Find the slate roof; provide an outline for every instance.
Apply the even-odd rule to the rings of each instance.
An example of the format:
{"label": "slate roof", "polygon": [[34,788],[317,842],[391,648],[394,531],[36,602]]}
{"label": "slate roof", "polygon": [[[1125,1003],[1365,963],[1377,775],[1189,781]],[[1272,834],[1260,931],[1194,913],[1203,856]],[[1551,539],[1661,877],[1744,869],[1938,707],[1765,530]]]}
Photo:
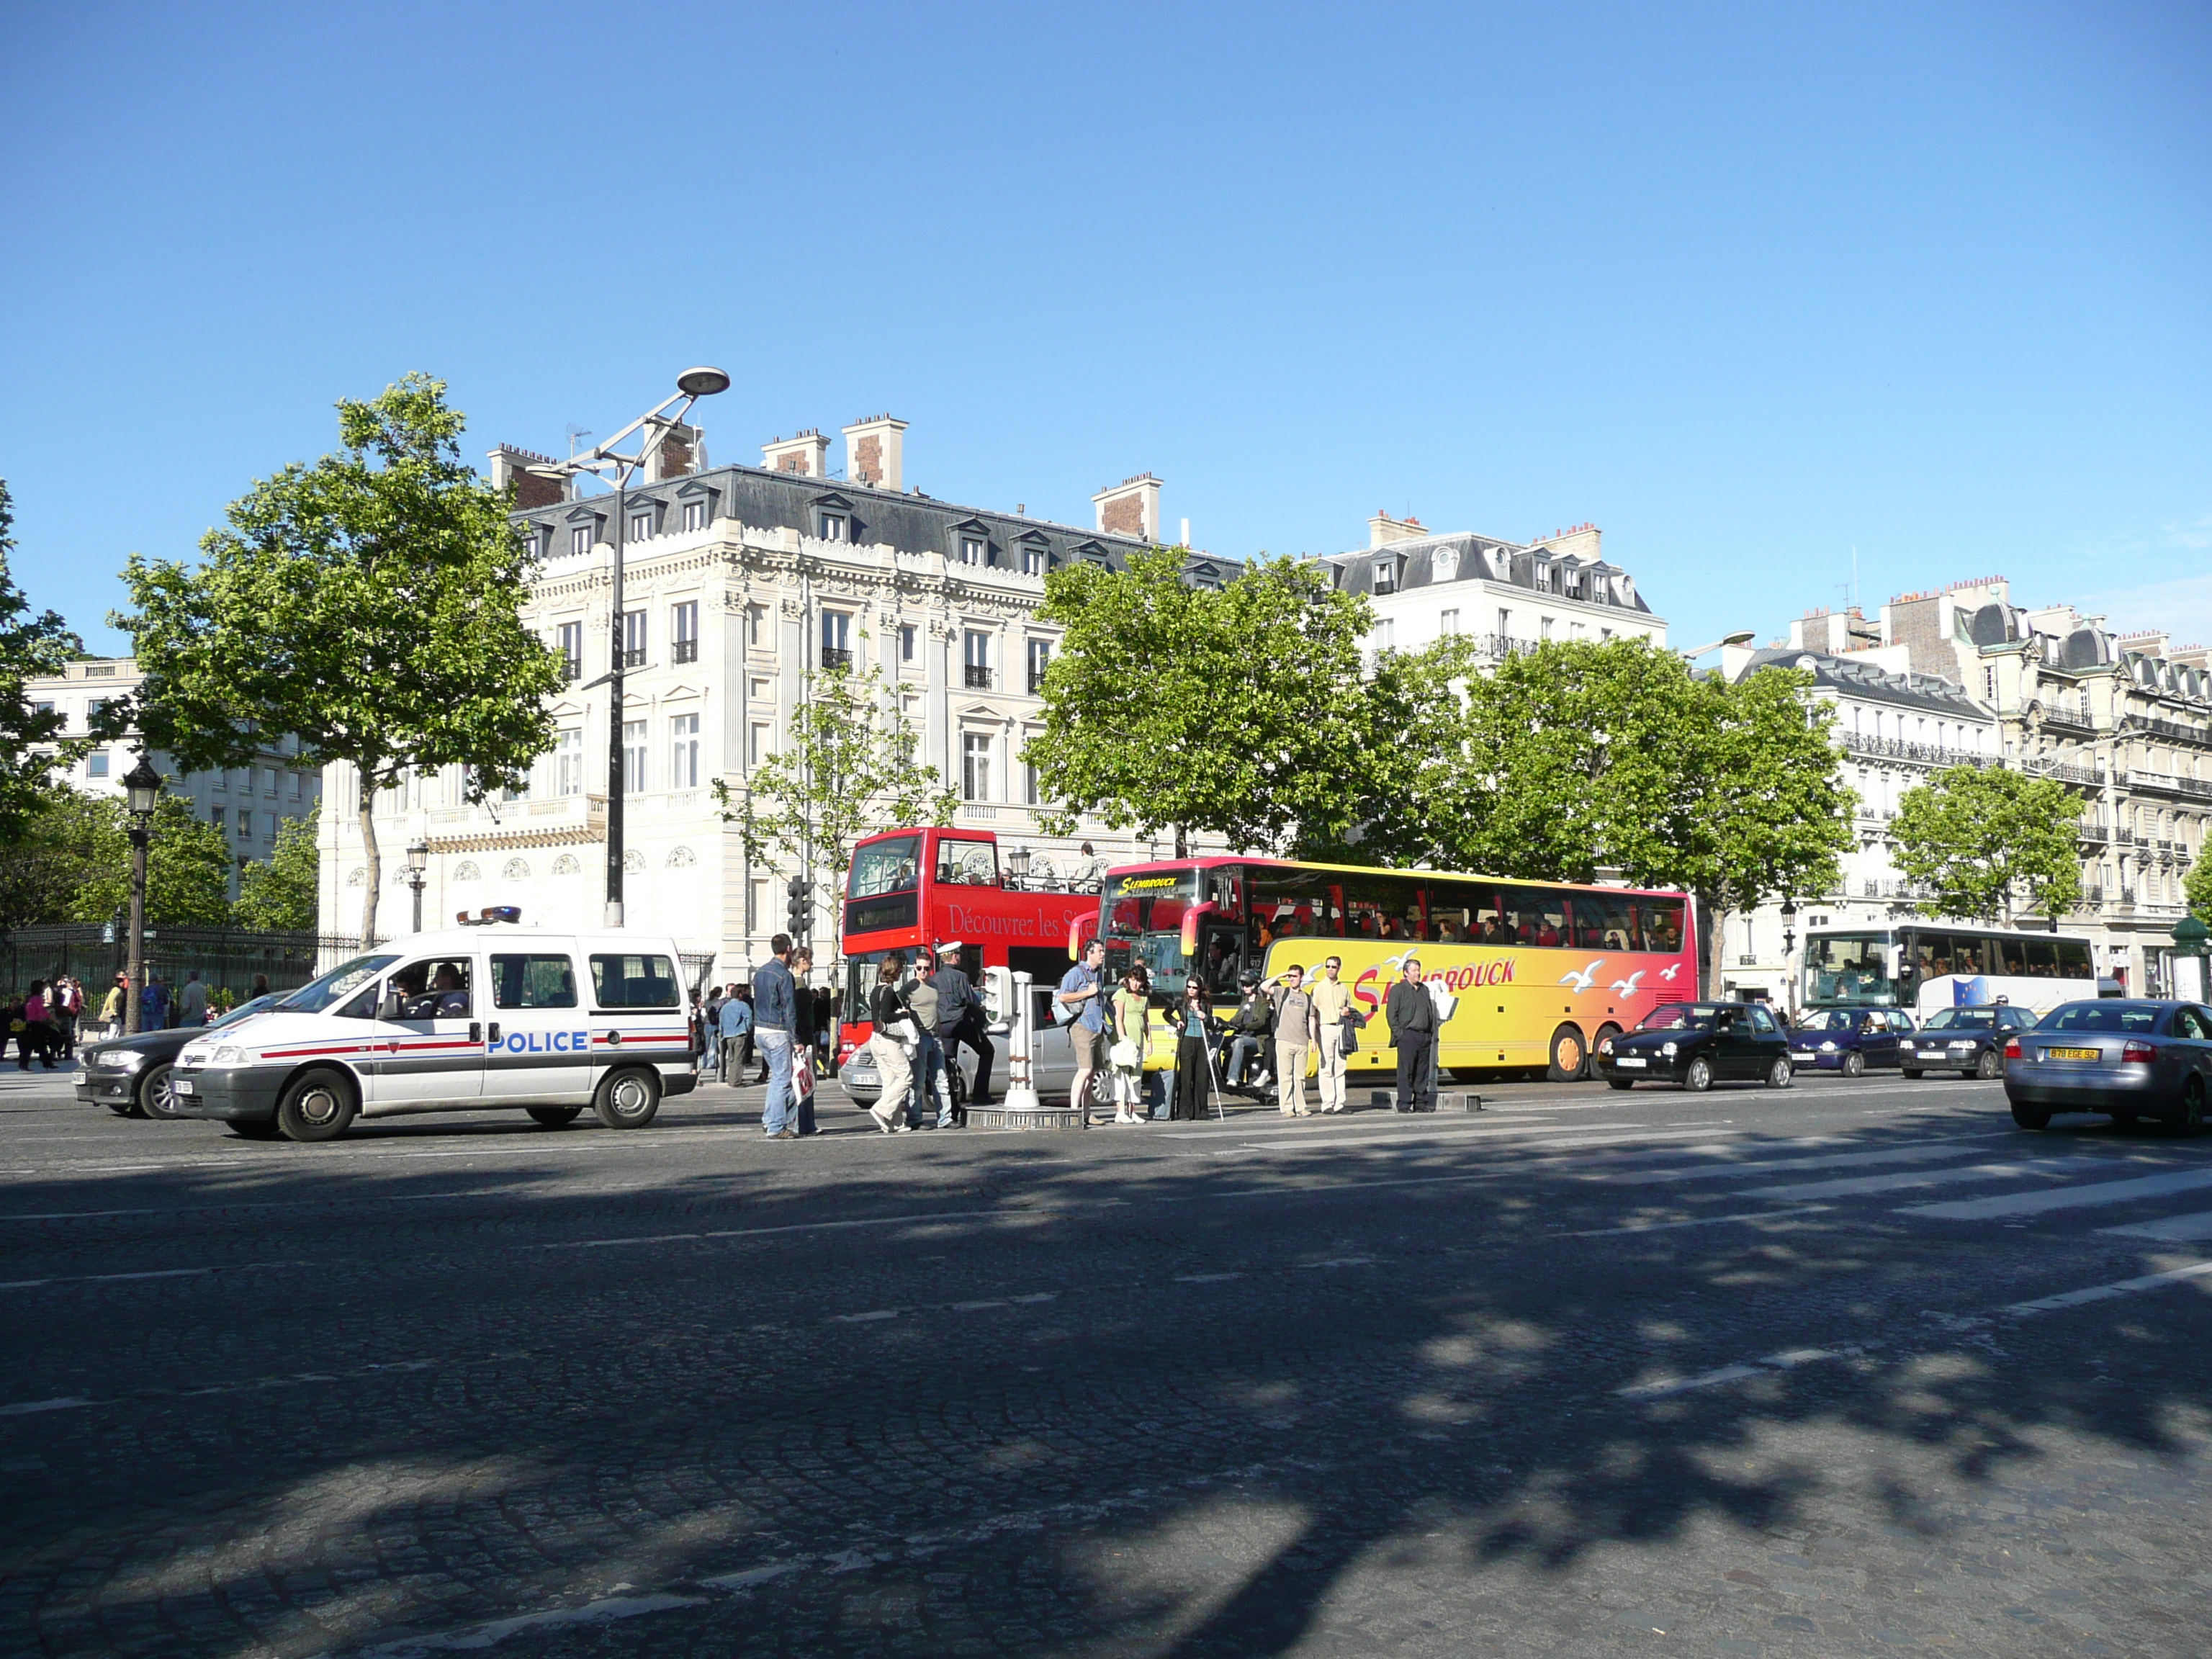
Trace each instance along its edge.
{"label": "slate roof", "polygon": [[[1395,592],[1451,583],[1487,581],[1516,586],[1543,597],[1655,615],[1623,568],[1607,561],[1574,558],[1474,533],[1455,532],[1404,540],[1328,556],[1339,588],[1353,593],[1372,593],[1375,562],[1389,557],[1396,562]],[[1535,575],[1540,568],[1558,573],[1559,586],[1538,587]],[[1583,583],[1580,596],[1567,592],[1565,584],[1571,577]]]}
{"label": "slate roof", "polygon": [[1871,662],[1859,662],[1829,653],[1785,647],[1771,647],[1754,652],[1743,672],[1747,674],[1764,666],[1803,667],[1812,672],[1815,684],[1856,698],[1960,719],[1989,720],[1991,713],[1954,683],[1936,675],[1893,673]]}

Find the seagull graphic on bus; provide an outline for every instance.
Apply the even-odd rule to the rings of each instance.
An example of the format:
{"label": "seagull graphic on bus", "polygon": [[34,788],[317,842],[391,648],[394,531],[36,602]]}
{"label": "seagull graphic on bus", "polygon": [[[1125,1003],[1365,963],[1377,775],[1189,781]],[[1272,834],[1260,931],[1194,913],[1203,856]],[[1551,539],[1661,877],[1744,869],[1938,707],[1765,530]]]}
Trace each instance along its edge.
{"label": "seagull graphic on bus", "polygon": [[1645,970],[1638,970],[1626,979],[1613,982],[1610,988],[1615,993],[1624,997],[1632,996],[1636,994]]}
{"label": "seagull graphic on bus", "polygon": [[1564,985],[1572,985],[1577,995],[1589,991],[1595,982],[1597,972],[1602,967],[1604,959],[1601,958],[1588,964],[1585,969],[1577,973],[1571,971],[1561,976],[1559,982]]}
{"label": "seagull graphic on bus", "polygon": [[1678,962],[1669,965],[1661,972],[1660,977],[1663,981],[1671,982],[1675,979],[1682,964]]}

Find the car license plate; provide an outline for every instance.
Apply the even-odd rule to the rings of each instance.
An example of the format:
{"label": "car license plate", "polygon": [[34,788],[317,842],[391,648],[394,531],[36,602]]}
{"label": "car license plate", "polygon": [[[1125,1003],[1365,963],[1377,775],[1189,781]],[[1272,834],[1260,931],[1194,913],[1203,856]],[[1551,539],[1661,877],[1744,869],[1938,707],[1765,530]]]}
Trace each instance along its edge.
{"label": "car license plate", "polygon": [[2072,1048],[2047,1048],[2043,1051],[2045,1059],[2079,1060],[2095,1060],[2101,1058],[2101,1053],[2099,1049]]}
{"label": "car license plate", "polygon": [[1638,1057],[1620,1057],[1613,1062],[1618,1068],[1631,1069],[1638,1069],[1644,1068],[1647,1063],[1644,1059]]}
{"label": "car license plate", "polygon": [[196,1093],[196,1085],[192,1079],[183,1078],[173,1078],[173,1092],[181,1096],[190,1096]]}

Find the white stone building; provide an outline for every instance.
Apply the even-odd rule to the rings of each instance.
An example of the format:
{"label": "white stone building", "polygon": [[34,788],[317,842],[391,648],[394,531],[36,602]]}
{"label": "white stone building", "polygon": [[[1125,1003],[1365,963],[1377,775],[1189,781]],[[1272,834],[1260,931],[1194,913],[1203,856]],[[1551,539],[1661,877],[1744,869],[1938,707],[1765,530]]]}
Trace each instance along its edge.
{"label": "white stone building", "polygon": [[[274,739],[251,765],[185,775],[165,752],[149,757],[169,790],[188,801],[194,814],[223,830],[233,858],[231,894],[236,896],[238,871],[245,862],[270,856],[283,823],[311,813],[321,797],[322,780],[319,769],[300,763],[296,738]],[[66,720],[64,735],[83,735],[94,710],[102,703],[137,693],[144,680],[133,658],[71,661],[62,674],[28,679],[27,696],[34,705],[59,711]],[[95,749],[72,768],[66,780],[72,787],[95,795],[121,797],[123,778],[135,765],[139,746],[135,732]]]}
{"label": "white stone building", "polygon": [[[625,921],[633,930],[675,935],[687,952],[715,953],[718,975],[742,975],[786,926],[784,883],[793,871],[750,865],[711,788],[719,777],[742,799],[750,772],[778,747],[811,665],[832,659],[878,664],[921,737],[921,756],[961,793],[957,823],[990,829],[1063,879],[1080,872],[1082,840],[1109,862],[1127,862],[1150,849],[1091,823],[1065,841],[1039,832],[1036,784],[1018,755],[1041,726],[1037,689],[1059,635],[1036,619],[1047,571],[1077,559],[1113,568],[1158,539],[1159,480],[1145,474],[1097,493],[1091,528],[943,502],[903,483],[903,422],[883,416],[847,427],[844,477],[830,473],[830,440],[812,430],[763,446],[764,465],[708,468],[696,432],[626,498],[625,557]],[[519,905],[526,921],[556,927],[598,927],[605,902],[612,494],[574,495],[521,469],[546,459],[506,448],[493,453],[494,478],[518,485],[518,519],[541,551],[524,616],[567,659],[572,689],[554,703],[557,746],[538,762],[523,797],[470,805],[459,768],[413,778],[378,807],[383,874],[380,933],[404,932],[410,921],[404,849],[419,836],[431,848],[423,907],[426,927],[494,903]],[[334,766],[323,833],[325,927],[357,933],[364,872],[353,770]],[[1235,565],[1194,557],[1192,580],[1224,580]],[[831,895],[819,895],[817,945],[834,938]]]}

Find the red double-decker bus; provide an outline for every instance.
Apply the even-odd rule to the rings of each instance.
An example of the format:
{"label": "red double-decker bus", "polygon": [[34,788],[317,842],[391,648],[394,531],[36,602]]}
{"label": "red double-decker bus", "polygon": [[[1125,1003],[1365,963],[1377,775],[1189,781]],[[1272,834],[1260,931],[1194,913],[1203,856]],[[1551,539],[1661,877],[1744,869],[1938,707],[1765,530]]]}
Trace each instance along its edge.
{"label": "red double-decker bus", "polygon": [[840,1013],[839,1063],[870,1036],[869,998],[884,958],[895,950],[911,956],[919,945],[957,941],[959,965],[981,989],[987,969],[1000,967],[1031,973],[1039,983],[1056,984],[1067,970],[1071,924],[1096,922],[1099,907],[1098,891],[1040,890],[1009,884],[994,836],[988,831],[910,827],[884,832],[857,843],[848,873],[842,939],[847,970]]}

